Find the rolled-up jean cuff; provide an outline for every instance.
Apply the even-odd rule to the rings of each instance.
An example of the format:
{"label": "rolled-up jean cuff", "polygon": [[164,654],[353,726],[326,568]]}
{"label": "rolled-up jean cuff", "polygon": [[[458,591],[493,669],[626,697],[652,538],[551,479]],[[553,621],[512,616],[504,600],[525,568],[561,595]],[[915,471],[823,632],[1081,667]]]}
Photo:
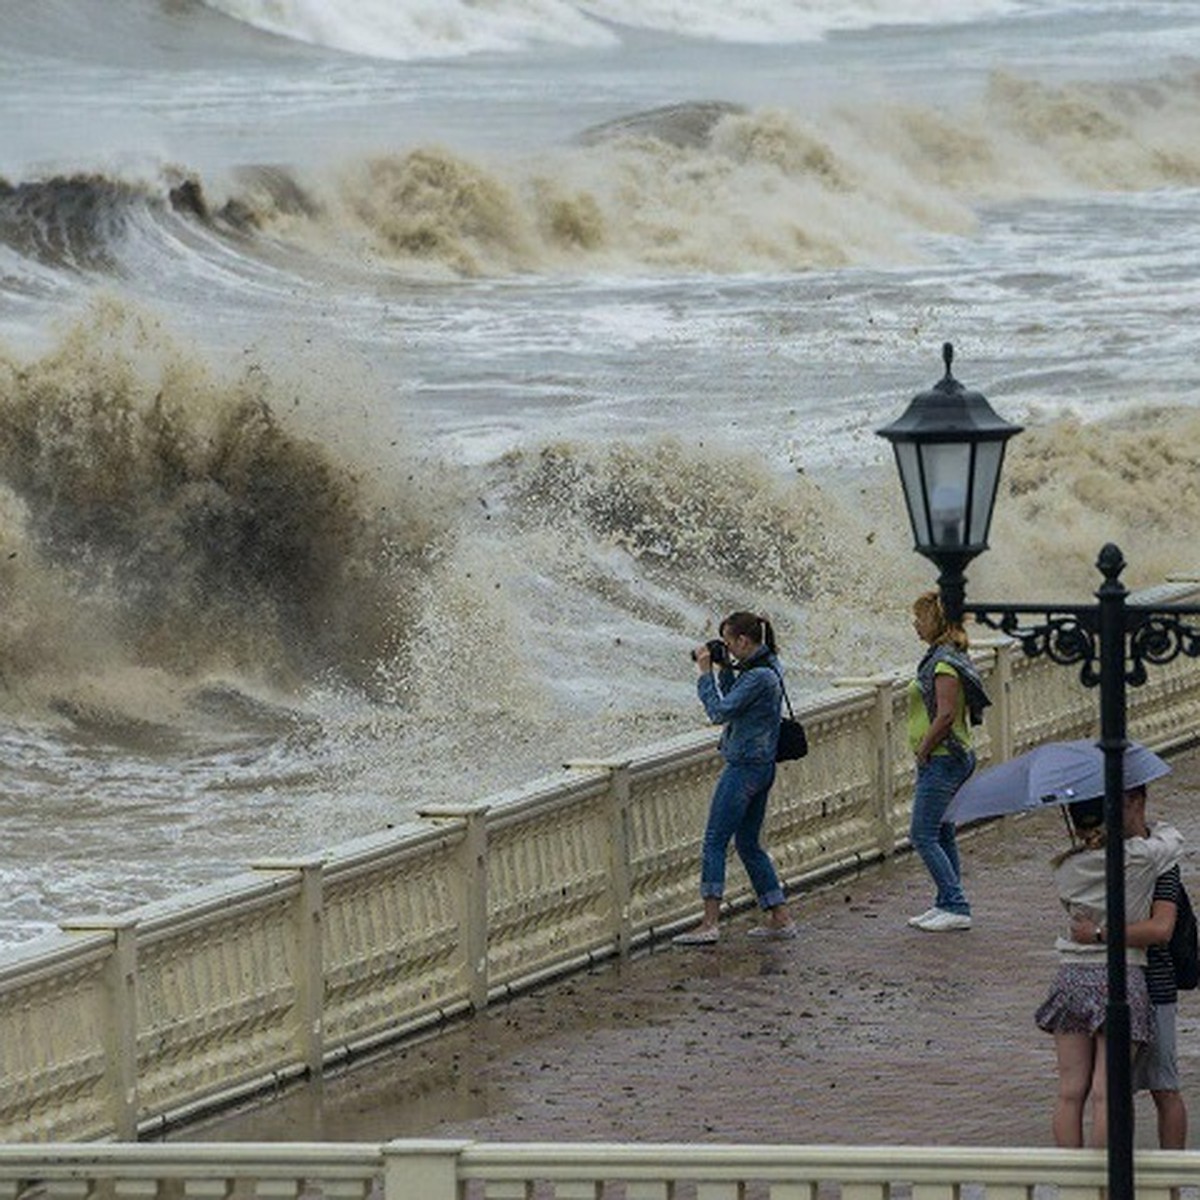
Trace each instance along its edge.
{"label": "rolled-up jean cuff", "polygon": [[782,889],[777,888],[772,890],[759,898],[759,905],[763,910],[767,910],[781,906],[785,901],[785,897]]}
{"label": "rolled-up jean cuff", "polygon": [[702,881],[700,887],[700,894],[702,899],[714,898],[719,899],[723,897],[723,884],[706,882]]}

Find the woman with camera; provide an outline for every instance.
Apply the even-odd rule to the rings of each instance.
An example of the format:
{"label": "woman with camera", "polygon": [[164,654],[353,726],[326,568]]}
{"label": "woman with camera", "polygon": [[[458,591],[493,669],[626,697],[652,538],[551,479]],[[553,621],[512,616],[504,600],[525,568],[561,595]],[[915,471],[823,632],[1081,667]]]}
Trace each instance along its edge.
{"label": "woman with camera", "polygon": [[718,922],[724,889],[727,847],[731,837],[765,914],[763,923],[750,930],[751,936],[774,939],[792,938],[798,932],[785,903],[783,891],[773,863],[759,841],[769,793],[775,778],[782,695],[782,677],[773,629],[766,618],[740,610],[723,619],[719,628],[720,637],[691,652],[698,672],[697,693],[711,722],[723,725],[719,748],[725,763],[712,798],[703,842],[700,891],[703,902],[703,917],[700,926],[673,939],[677,945],[710,945],[719,941]]}

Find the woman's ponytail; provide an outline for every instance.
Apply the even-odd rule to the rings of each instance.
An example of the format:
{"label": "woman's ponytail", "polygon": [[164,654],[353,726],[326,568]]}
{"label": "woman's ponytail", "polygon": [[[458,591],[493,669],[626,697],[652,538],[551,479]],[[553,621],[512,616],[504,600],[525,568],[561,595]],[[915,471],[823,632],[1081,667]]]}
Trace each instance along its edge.
{"label": "woman's ponytail", "polygon": [[764,645],[774,654],[778,653],[776,636],[771,622],[767,616],[739,610],[727,616],[720,624],[719,631],[748,637],[757,644]]}

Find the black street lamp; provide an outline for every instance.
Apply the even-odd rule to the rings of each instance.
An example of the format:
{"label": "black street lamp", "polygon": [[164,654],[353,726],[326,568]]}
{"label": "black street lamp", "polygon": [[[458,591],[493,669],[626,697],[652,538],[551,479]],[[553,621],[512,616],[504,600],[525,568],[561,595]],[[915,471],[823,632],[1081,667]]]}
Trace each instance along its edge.
{"label": "black street lamp", "polygon": [[931,390],[918,394],[899,418],[877,432],[892,443],[908,509],[916,550],[934,561],[940,569],[939,583],[948,617],[961,620],[965,590],[964,565],[988,547],[987,539],[1007,440],[1023,429],[1000,418],[980,393],[966,390],[951,374],[953,347],[945,342],[943,352],[946,374]]}
{"label": "black street lamp", "polygon": [[965,391],[951,376],[952,346],[944,345],[946,376],[932,391],[918,395],[899,419],[877,432],[893,442],[917,549],[939,566],[939,583],[946,614],[967,615],[1018,640],[1026,656],[1046,656],[1059,665],[1079,665],[1082,684],[1100,689],[1100,745],[1105,761],[1107,982],[1106,1044],[1108,1143],[1108,1185],[1110,1200],[1134,1200],[1130,1021],[1127,995],[1123,807],[1123,758],[1127,744],[1126,688],[1147,682],[1146,666],[1165,664],[1181,654],[1200,658],[1200,629],[1182,618],[1200,615],[1200,606],[1132,604],[1119,577],[1126,564],[1119,548],[1109,543],[1102,548],[1096,565],[1104,578],[1092,605],[965,603],[964,564],[985,549],[1006,440],[1021,429],[1000,419],[980,394]]}

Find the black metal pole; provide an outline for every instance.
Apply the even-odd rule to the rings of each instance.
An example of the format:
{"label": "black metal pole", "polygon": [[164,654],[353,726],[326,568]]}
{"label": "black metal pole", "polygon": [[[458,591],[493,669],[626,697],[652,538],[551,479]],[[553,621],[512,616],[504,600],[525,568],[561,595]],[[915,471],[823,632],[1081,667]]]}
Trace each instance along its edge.
{"label": "black metal pole", "polygon": [[939,570],[938,585],[944,614],[951,623],[957,624],[961,623],[964,615],[966,584],[964,569],[967,564],[975,555],[976,551],[963,552],[942,550],[935,560]]}
{"label": "black metal pole", "polygon": [[1120,549],[1111,543],[1102,547],[1097,564],[1105,579],[1097,594],[1099,605],[1101,747],[1105,762],[1106,902],[1107,979],[1106,1042],[1108,1168],[1108,1194],[1111,1200],[1134,1200],[1130,1016],[1127,992],[1125,899],[1123,758],[1127,743],[1125,658],[1126,616],[1126,589],[1118,578],[1125,565]]}

